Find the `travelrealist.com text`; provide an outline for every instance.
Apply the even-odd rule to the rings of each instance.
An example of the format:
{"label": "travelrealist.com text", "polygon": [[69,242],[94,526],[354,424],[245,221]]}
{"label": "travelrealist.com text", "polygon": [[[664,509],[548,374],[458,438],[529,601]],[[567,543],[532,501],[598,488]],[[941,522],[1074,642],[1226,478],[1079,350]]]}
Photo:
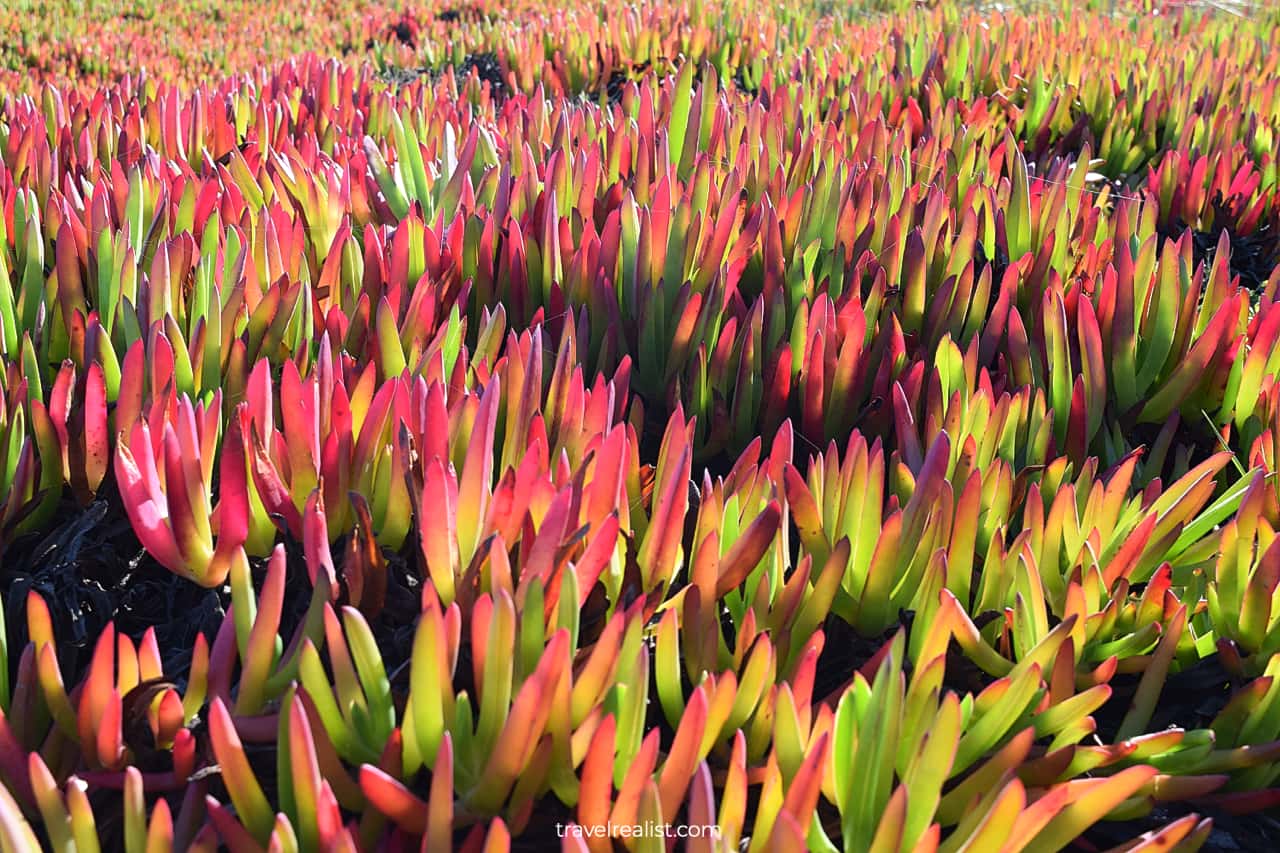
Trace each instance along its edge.
{"label": "travelrealist.com text", "polygon": [[720,833],[719,827],[712,825],[675,825],[655,821],[632,824],[615,824],[611,822],[601,825],[588,825],[556,823],[557,837],[602,838],[717,838]]}

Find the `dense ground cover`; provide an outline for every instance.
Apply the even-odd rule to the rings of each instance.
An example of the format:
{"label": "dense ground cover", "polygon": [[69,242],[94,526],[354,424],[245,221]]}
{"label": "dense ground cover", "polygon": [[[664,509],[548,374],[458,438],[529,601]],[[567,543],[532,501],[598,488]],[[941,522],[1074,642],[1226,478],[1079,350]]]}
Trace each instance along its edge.
{"label": "dense ground cover", "polygon": [[[1043,3],[1023,7],[803,2],[357,4],[99,2],[7,3],[0,56],[0,849],[613,849],[565,827],[717,827],[688,850],[1263,850],[1279,838],[1280,772],[1280,202],[1280,15],[1241,4]],[[615,839],[630,850],[667,848],[653,836]]]}

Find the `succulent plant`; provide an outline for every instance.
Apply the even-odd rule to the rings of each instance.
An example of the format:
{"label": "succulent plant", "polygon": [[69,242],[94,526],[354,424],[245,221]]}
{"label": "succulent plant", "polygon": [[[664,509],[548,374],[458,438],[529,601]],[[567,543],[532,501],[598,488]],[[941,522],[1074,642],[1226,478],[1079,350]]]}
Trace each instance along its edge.
{"label": "succulent plant", "polygon": [[[678,843],[693,850],[1057,850],[1069,845],[1195,851],[1210,837],[1213,815],[1258,812],[1280,804],[1280,486],[1280,227],[1275,15],[1234,16],[1158,0],[1007,10],[890,1],[856,9],[729,0],[562,8],[542,1],[337,5],[299,26],[293,7],[186,0],[180,13],[111,0],[81,8],[55,1],[0,24],[0,580],[10,605],[0,616],[0,850],[364,850],[673,849],[667,828],[701,829]],[[207,610],[138,619],[122,596],[196,589]],[[62,605],[69,586],[94,604]]]}

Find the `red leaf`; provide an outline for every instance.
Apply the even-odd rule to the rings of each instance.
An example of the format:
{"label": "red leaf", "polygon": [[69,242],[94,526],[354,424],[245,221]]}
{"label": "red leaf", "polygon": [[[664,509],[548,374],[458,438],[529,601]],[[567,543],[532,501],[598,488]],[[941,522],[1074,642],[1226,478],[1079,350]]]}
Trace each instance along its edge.
{"label": "red leaf", "polygon": [[777,501],[771,501],[741,534],[721,561],[719,578],[716,587],[716,597],[720,598],[740,585],[761,560],[776,537],[780,526],[781,509]]}
{"label": "red leaf", "polygon": [[421,834],[426,831],[430,806],[413,794],[393,777],[373,765],[365,764],[360,767],[360,788],[371,805],[405,831],[414,834]]}

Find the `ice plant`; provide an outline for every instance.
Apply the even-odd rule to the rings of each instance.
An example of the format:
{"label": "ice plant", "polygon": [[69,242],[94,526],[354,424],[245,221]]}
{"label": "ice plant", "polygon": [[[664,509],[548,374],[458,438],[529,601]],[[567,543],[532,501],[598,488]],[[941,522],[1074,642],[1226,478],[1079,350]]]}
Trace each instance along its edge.
{"label": "ice plant", "polygon": [[[15,533],[41,519],[31,515],[39,506],[52,503],[39,491],[46,480],[50,483],[60,474],[51,462],[47,467],[41,466],[37,449],[40,445],[26,430],[26,405],[27,385],[14,365],[4,377],[4,393],[0,398],[0,449],[3,454],[3,465],[0,469],[0,485],[5,496],[0,506],[0,543],[7,543]],[[45,447],[52,447],[53,443],[46,438]]]}
{"label": "ice plant", "polygon": [[[371,368],[352,379],[350,392],[330,357],[331,349],[322,341],[320,361],[304,381],[292,361],[286,365],[280,391],[280,412],[277,416],[268,361],[259,361],[249,376],[245,402],[231,415],[230,428],[236,434],[228,440],[241,446],[250,476],[251,523],[256,531],[265,527],[268,515],[280,516],[292,536],[302,540],[308,503],[317,487],[325,509],[328,538],[350,529],[353,509],[347,493],[355,492],[366,498],[373,510],[374,529],[380,541],[396,548],[403,540],[409,524],[405,450],[396,441],[401,420],[392,405],[398,390],[398,381],[376,382]],[[276,430],[277,417],[284,429]]]}
{"label": "ice plant", "polygon": [[76,365],[68,359],[56,375],[49,394],[48,406],[38,400],[31,401],[31,417],[39,446],[43,449],[58,448],[60,457],[44,458],[41,462],[56,471],[60,468],[62,481],[71,484],[77,499],[82,503],[88,503],[97,491],[106,473],[110,456],[107,399],[103,370],[98,362],[91,363],[81,381],[77,381]]}
{"label": "ice plant", "polygon": [[345,0],[298,32],[281,2],[169,17],[56,0],[0,25],[0,536],[11,607],[0,631],[0,847],[152,850],[665,849],[665,838],[602,838],[600,828],[689,823],[718,833],[682,841],[692,850],[928,850],[1111,847],[1104,820],[1148,822],[1122,849],[1198,849],[1215,829],[1201,814],[1263,810],[1280,803],[1280,550],[1280,308],[1276,51],[1280,21],[1266,9],[1244,18],[1164,0],[1055,2],[1033,11],[895,2],[873,15],[835,13],[824,4],[715,0],[595,6],[514,0],[357,8]]}
{"label": "ice plant", "polygon": [[152,556],[171,571],[205,586],[217,586],[223,582],[245,540],[248,517],[247,498],[241,464],[229,454],[222,456],[222,488],[218,506],[218,533],[216,543],[211,522],[214,511],[211,490],[221,421],[220,396],[216,391],[211,405],[194,404],[184,395],[167,410],[158,406],[147,417],[121,433],[115,458],[115,472],[126,511],[137,535]]}
{"label": "ice plant", "polygon": [[1275,592],[1280,583],[1280,548],[1275,547],[1276,538],[1272,520],[1264,512],[1268,499],[1275,500],[1274,483],[1260,469],[1252,477],[1238,511],[1223,529],[1213,579],[1206,588],[1207,605],[1214,631],[1220,641],[1231,641],[1250,660],[1254,669],[1265,667],[1280,649],[1280,633]]}

